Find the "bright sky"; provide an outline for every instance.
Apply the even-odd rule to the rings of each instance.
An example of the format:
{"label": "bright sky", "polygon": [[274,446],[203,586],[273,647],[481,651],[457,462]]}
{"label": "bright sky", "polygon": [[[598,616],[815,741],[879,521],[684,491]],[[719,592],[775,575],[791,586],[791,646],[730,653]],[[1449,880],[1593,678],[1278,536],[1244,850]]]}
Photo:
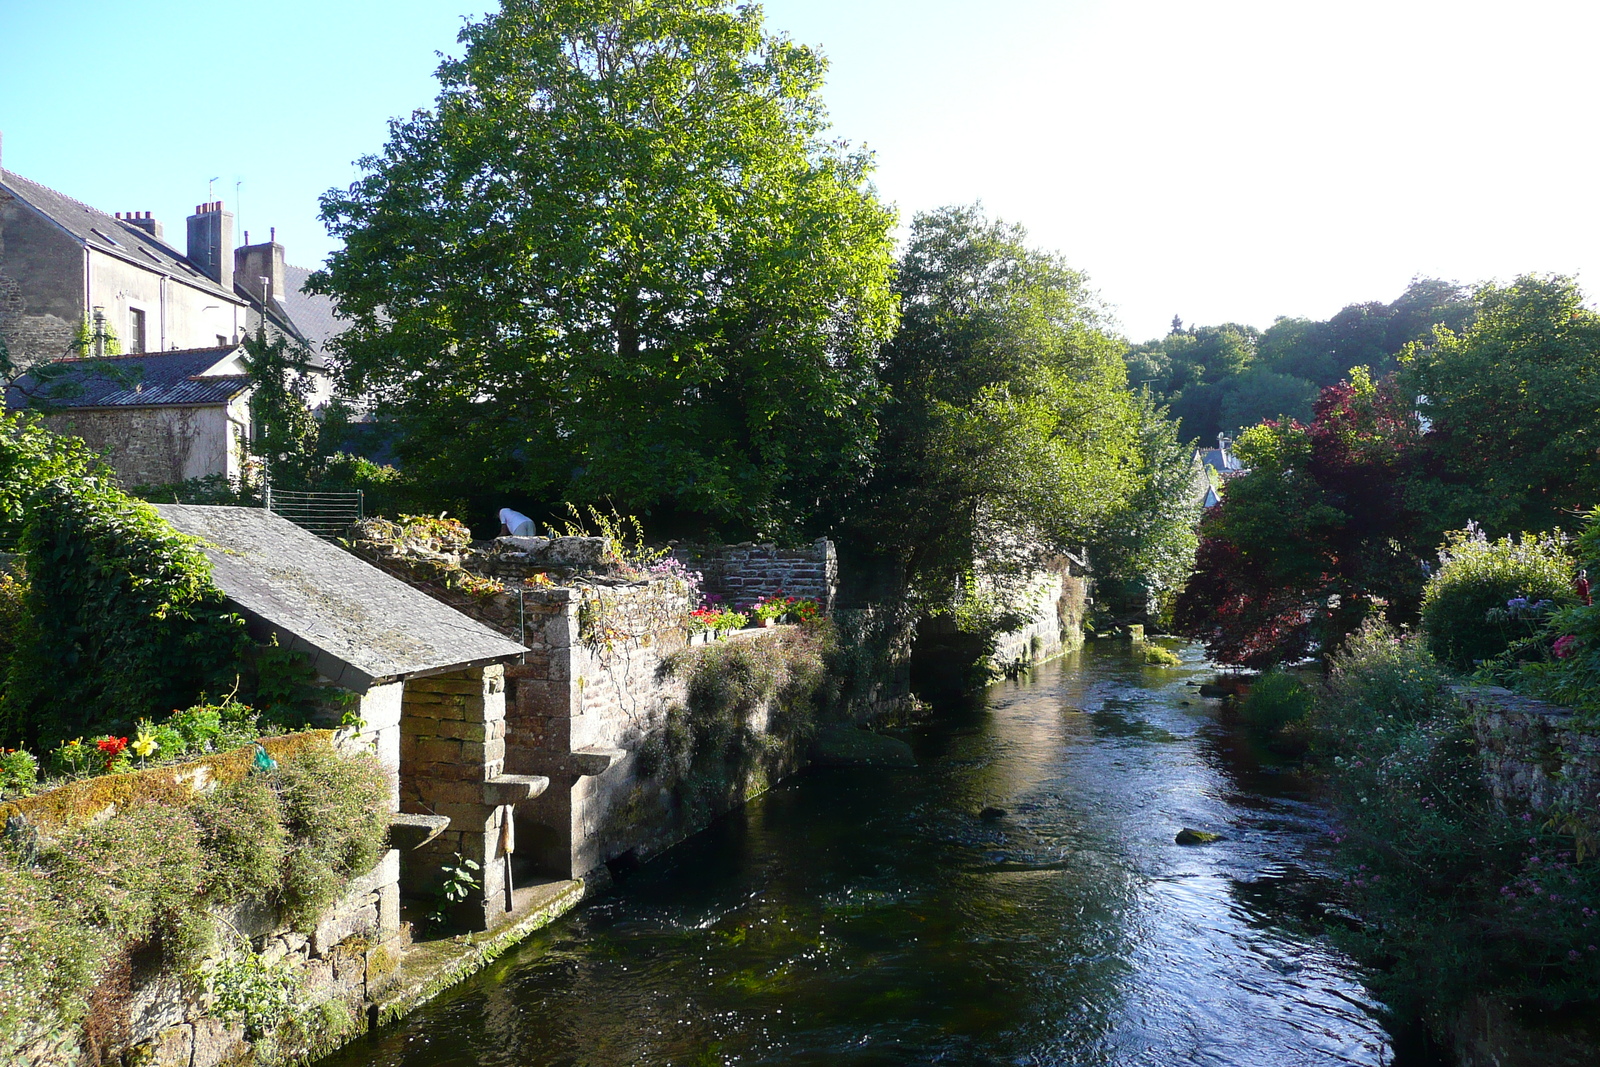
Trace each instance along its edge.
{"label": "bright sky", "polygon": [[[1348,302],[1393,299],[1415,273],[1469,282],[1530,271],[1576,273],[1600,294],[1594,42],[1600,39],[1600,5],[1590,0],[1341,0],[1340,4],[1262,0],[768,0],[768,25],[821,48],[833,62],[827,96],[838,134],[877,152],[879,190],[908,218],[916,211],[976,199],[1088,273],[1134,340],[1163,334],[1174,313],[1189,322],[1269,325],[1278,314],[1326,317]],[[316,195],[355,176],[352,160],[382,147],[388,119],[432,102],[435,50],[451,51],[462,16],[483,12],[489,0],[256,0],[0,0],[0,115],[4,166],[106,210],[154,210],[181,246],[183,218],[214,189],[258,241],[275,225],[292,262],[314,266],[332,246],[316,217]]]}

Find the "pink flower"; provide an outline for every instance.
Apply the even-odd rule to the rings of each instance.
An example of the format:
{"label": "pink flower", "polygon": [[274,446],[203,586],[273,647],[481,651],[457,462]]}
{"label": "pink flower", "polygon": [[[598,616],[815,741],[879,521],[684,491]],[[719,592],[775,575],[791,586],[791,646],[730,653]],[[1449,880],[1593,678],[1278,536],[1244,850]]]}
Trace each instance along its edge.
{"label": "pink flower", "polygon": [[1563,659],[1570,655],[1577,642],[1575,635],[1568,634],[1558,639],[1554,644],[1552,650],[1556,658]]}

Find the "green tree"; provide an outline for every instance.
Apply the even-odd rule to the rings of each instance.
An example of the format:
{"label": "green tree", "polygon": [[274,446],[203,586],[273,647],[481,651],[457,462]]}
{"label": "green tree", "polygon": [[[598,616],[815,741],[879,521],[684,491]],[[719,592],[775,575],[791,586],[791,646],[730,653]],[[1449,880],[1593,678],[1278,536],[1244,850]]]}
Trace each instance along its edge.
{"label": "green tree", "polygon": [[1600,316],[1584,307],[1582,294],[1572,278],[1525,276],[1506,286],[1484,285],[1476,293],[1479,316],[1460,333],[1444,328],[1429,342],[1412,346],[1403,357],[1402,379],[1431,425],[1427,440],[1435,481],[1421,491],[1417,506],[1436,515],[1442,528],[1457,528],[1474,519],[1495,534],[1555,528],[1570,513],[1594,505],[1600,491]]}
{"label": "green tree", "polygon": [[1089,543],[1089,555],[1096,577],[1097,599],[1118,613],[1158,619],[1164,606],[1181,589],[1192,571],[1197,545],[1196,531],[1205,484],[1195,462],[1192,444],[1178,439],[1178,429],[1147,391],[1137,395],[1133,411],[1136,422],[1136,486],[1122,504],[1108,515]]}
{"label": "green tree", "polygon": [[1083,276],[1054,255],[1028,248],[1023,228],[986,219],[978,207],[952,207],[916,216],[896,281],[902,302],[901,329],[883,351],[883,379],[889,390],[876,469],[856,502],[852,525],[862,541],[879,546],[922,607],[938,611],[959,601],[975,569],[992,578],[1023,574],[1040,555],[1082,546],[1137,489],[1141,464],[1137,404],[1128,391],[1118,344],[1104,332],[1097,300]]}
{"label": "green tree", "polygon": [[505,0],[500,11],[462,30],[463,56],[443,62],[436,106],[395,123],[383,154],[363,159],[363,178],[323,197],[323,217],[344,245],[310,284],[333,297],[350,326],[337,342],[345,388],[368,397],[401,429],[398,448],[408,474],[443,502],[495,491],[545,501],[611,499],[626,510],[675,509],[706,517],[728,530],[777,535],[815,525],[843,485],[861,476],[870,453],[878,395],[874,369],[877,346],[893,330],[891,211],[878,202],[868,180],[871,159],[830,138],[820,92],[826,62],[817,52],[763,31],[760,8],[703,0]]}
{"label": "green tree", "polygon": [[302,344],[276,332],[269,334],[263,324],[243,341],[245,352],[244,363],[253,385],[250,395],[252,427],[250,451],[264,461],[273,483],[295,488],[305,488],[314,476],[317,463],[318,424],[307,403],[313,384],[309,367],[310,354]]}

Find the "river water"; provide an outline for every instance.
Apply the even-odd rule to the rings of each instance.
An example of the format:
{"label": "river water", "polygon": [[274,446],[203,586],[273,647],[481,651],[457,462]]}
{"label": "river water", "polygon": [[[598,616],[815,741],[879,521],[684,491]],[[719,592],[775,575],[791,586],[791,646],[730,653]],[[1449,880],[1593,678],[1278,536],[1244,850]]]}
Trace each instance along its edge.
{"label": "river water", "polygon": [[[1326,817],[1292,766],[1276,764],[1191,685],[1212,675],[1191,649],[1181,670],[1141,666],[1121,643],[1103,642],[990,691],[983,702],[909,734],[922,764],[916,770],[819,771],[788,782],[679,847],[401,1023],[333,1059],[341,1067],[785,1064],[1333,1065],[1425,1063],[1419,1055],[1397,1053],[1351,963],[1317,937],[1304,918],[1333,894],[1325,863]],[[1183,826],[1224,834],[1217,844],[1183,847],[1172,840]],[[1003,818],[980,818],[986,805],[1006,809]]]}

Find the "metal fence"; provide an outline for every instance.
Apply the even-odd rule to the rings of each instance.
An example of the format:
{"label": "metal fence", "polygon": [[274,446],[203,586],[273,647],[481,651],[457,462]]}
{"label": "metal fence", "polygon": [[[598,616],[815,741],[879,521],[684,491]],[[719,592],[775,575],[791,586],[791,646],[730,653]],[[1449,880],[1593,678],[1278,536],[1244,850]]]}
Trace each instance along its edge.
{"label": "metal fence", "polygon": [[341,533],[352,523],[364,518],[364,494],[360,490],[345,492],[294,492],[273,488],[268,492],[267,505],[272,512],[295,523],[321,537],[330,539]]}

